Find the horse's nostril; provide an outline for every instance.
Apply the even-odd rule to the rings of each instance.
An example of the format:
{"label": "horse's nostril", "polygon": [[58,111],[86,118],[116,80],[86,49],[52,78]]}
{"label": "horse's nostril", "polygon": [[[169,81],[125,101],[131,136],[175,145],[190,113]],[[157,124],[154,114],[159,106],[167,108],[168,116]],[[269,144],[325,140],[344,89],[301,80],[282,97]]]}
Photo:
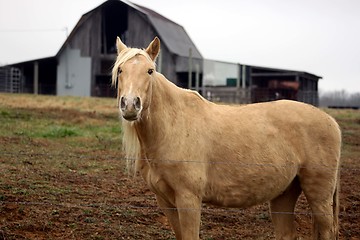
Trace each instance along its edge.
{"label": "horse's nostril", "polygon": [[120,108],[123,110],[125,110],[126,106],[126,99],[123,97],[121,97],[120,102]]}
{"label": "horse's nostril", "polygon": [[134,100],[134,105],[136,110],[140,110],[141,106],[141,101],[139,97],[136,97]]}

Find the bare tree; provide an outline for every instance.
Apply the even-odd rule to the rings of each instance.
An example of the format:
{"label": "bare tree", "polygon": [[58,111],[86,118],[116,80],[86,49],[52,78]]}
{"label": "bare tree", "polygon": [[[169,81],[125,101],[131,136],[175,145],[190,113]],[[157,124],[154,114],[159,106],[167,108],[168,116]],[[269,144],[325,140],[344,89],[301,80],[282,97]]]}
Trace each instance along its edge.
{"label": "bare tree", "polygon": [[320,99],[320,106],[325,107],[350,107],[348,108],[354,107],[359,108],[360,106],[360,92],[354,93],[349,93],[345,90],[339,90],[337,91],[331,91],[326,92],[320,91],[319,97]]}

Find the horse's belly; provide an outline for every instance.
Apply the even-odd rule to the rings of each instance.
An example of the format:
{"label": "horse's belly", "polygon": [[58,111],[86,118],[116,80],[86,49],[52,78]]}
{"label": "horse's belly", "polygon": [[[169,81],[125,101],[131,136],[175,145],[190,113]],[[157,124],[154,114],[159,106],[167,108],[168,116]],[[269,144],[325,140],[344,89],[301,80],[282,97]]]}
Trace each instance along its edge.
{"label": "horse's belly", "polygon": [[219,176],[221,177],[213,177],[213,180],[208,184],[203,198],[203,202],[226,207],[242,207],[242,208],[266,202],[282,194],[291,183],[296,176],[296,172],[293,171],[289,172],[282,172],[282,174],[275,174],[271,171],[267,173],[259,171],[258,174],[242,175],[227,177]]}

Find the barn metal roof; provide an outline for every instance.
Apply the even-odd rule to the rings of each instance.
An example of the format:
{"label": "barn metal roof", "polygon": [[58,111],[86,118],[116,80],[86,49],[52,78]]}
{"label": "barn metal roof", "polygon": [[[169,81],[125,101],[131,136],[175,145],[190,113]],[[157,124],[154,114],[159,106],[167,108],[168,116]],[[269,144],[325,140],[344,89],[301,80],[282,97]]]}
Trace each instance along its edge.
{"label": "barn metal roof", "polygon": [[315,75],[315,74],[303,71],[294,70],[284,69],[275,68],[258,66],[253,65],[249,65],[247,66],[251,66],[252,69],[256,69],[261,71],[261,73],[252,73],[252,76],[259,76],[263,75],[270,76],[278,76],[283,75],[281,76],[288,75],[304,75],[308,77],[308,78],[317,79],[322,79],[322,76]]}
{"label": "barn metal roof", "polygon": [[181,56],[185,56],[185,57],[189,56],[189,49],[192,48],[192,56],[195,58],[202,58],[201,54],[186,32],[184,28],[180,25],[174,22],[152,10],[145,7],[134,4],[132,4],[127,1],[122,1],[125,3],[139,11],[140,11],[146,15],[158,33],[161,40],[165,42],[165,44],[169,49],[173,53]]}

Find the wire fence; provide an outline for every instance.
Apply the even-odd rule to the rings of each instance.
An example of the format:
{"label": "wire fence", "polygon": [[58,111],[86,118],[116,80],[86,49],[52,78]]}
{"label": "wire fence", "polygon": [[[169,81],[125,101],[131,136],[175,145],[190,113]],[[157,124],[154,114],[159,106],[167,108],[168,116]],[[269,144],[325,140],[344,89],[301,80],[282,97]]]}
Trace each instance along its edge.
{"label": "wire fence", "polygon": [[327,169],[332,170],[336,169],[350,171],[360,171],[360,168],[355,168],[351,166],[342,165],[338,168],[330,167],[319,164],[317,165],[312,164],[312,167],[300,166],[293,164],[288,163],[284,164],[262,163],[250,163],[231,161],[211,161],[189,160],[184,160],[162,159],[140,158],[135,158],[113,157],[106,157],[99,155],[69,154],[57,153],[59,154],[50,153],[30,153],[23,151],[18,152],[4,152],[0,153],[0,155],[9,156],[27,156],[32,158],[38,156],[45,156],[49,158],[56,157],[61,157],[83,159],[94,160],[103,159],[101,160],[127,161],[142,161],[151,162],[151,161],[171,163],[193,163],[200,164],[223,165],[233,165],[251,168],[258,167],[274,167],[287,168],[310,169]]}
{"label": "wire fence", "polygon": [[[81,204],[70,202],[56,202],[44,201],[40,202],[28,201],[8,201],[0,199],[0,206],[4,204],[13,204],[25,206],[63,207],[66,208],[94,208],[127,210],[148,211],[152,211],[156,212],[165,210],[192,211],[198,211],[210,213],[215,213],[220,212],[224,213],[259,214],[264,212],[261,212],[247,209],[231,208],[209,208],[208,205],[197,208],[163,208],[155,206],[148,206],[150,205],[141,206],[130,204],[124,204],[112,205],[104,203],[85,203]],[[123,157],[106,157],[99,155],[73,154],[68,154],[60,153],[56,154],[52,153],[43,153],[20,151],[21,152],[2,151],[0,156],[9,157],[14,157],[25,156],[32,159],[45,156],[49,159],[57,157],[87,160],[97,160],[99,159],[113,161],[117,161],[136,160],[134,159],[126,159]],[[284,168],[288,167],[293,168],[299,166],[291,165],[279,165],[267,163],[239,163],[222,161],[206,162],[195,160],[181,160],[157,159],[157,161],[176,163],[216,164],[234,164],[249,168],[260,167],[280,167]],[[302,215],[310,216],[317,215],[332,215],[335,213],[314,213],[309,210],[307,211],[283,212],[276,212],[270,211],[269,214],[279,214]],[[339,217],[355,217],[360,216],[360,213],[339,212]],[[360,171],[360,168],[355,168],[348,166],[342,166],[338,169],[349,171]],[[335,169],[324,166],[320,166],[310,167],[314,168]],[[152,159],[135,159],[139,161],[152,161]],[[8,159],[0,159],[0,163],[3,162]],[[299,168],[305,168],[304,166]]]}
{"label": "wire fence", "polygon": [[[224,213],[247,214],[259,214],[264,212],[250,210],[252,209],[226,208],[211,208],[208,206],[200,208],[166,208],[154,206],[139,206],[128,204],[130,205],[112,205],[101,203],[96,203],[80,204],[68,202],[46,202],[18,201],[0,201],[0,207],[2,203],[3,204],[13,204],[27,206],[36,206],[53,207],[74,208],[85,209],[90,208],[99,209],[132,210],[136,210],[141,211],[145,210],[148,211],[157,212],[166,210],[181,211],[199,211],[207,213]],[[270,214],[296,215],[312,216],[319,215],[329,215],[333,216],[335,213],[314,213],[310,211],[280,212],[282,211],[269,211]],[[360,213],[352,213],[340,212],[339,215],[341,217],[347,217],[360,216]]]}

